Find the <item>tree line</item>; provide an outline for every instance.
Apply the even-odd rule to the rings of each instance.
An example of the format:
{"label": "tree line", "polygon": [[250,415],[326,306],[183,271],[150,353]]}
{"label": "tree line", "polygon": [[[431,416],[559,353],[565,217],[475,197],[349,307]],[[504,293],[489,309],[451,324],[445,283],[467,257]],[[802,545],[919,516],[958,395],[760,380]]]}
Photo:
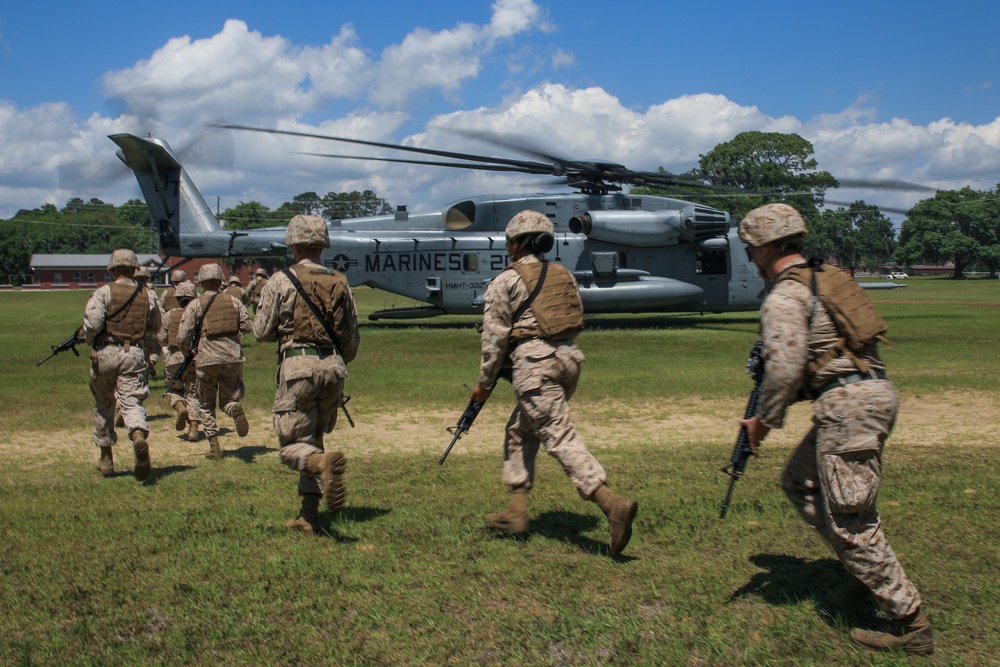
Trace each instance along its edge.
{"label": "tree line", "polygon": [[941,190],[907,210],[898,237],[892,221],[874,204],[860,200],[831,208],[824,205],[827,191],[840,185],[831,173],[819,170],[811,142],[795,134],[752,132],[744,132],[700,157],[698,166],[682,176],[732,189],[715,194],[696,187],[638,188],[632,190],[691,199],[728,211],[738,221],[750,210],[766,203],[780,201],[791,205],[802,213],[810,230],[805,245],[807,255],[835,259],[842,267],[875,271],[882,265],[954,264],[954,277],[962,277],[967,271],[980,270],[995,278],[1000,267],[1000,183],[993,190]]}
{"label": "tree line", "polygon": [[[805,248],[809,255],[835,259],[843,267],[873,271],[886,264],[912,265],[953,263],[955,278],[973,270],[984,271],[995,277],[1000,266],[1000,183],[992,190],[941,190],[910,208],[897,236],[894,224],[876,205],[861,200],[833,207],[827,206],[826,192],[839,184],[831,173],[819,170],[811,142],[795,134],[746,132],[700,156],[698,166],[682,176],[730,188],[720,192],[684,185],[667,188],[633,188],[632,193],[656,194],[693,200],[728,212],[737,220],[754,207],[778,200],[796,207],[804,216],[810,229]],[[9,220],[0,220],[0,283],[22,284],[30,281],[30,257],[37,253],[110,253],[114,248],[127,247],[139,253],[156,253],[157,241],[146,204],[132,199],[119,207],[94,199],[73,198],[61,210],[51,204],[19,212]],[[284,225],[296,214],[320,215],[330,220],[392,213],[393,207],[371,190],[342,193],[301,193],[273,211],[257,201],[242,202],[217,214],[228,229],[249,229]]]}
{"label": "tree line", "polygon": [[[50,203],[34,209],[23,209],[7,220],[0,220],[0,284],[22,285],[31,282],[30,260],[33,254],[108,254],[117,248],[129,248],[140,254],[158,252],[158,241],[153,222],[145,202],[137,199],[130,200],[118,207],[95,198],[90,199],[72,198],[61,209]],[[330,220],[392,213],[393,207],[369,189],[363,192],[328,193],[321,197],[314,192],[303,193],[273,210],[256,201],[243,202],[218,213],[220,221],[227,229],[248,229],[286,225],[295,214],[320,215]],[[244,260],[235,260],[228,263],[231,269]]]}

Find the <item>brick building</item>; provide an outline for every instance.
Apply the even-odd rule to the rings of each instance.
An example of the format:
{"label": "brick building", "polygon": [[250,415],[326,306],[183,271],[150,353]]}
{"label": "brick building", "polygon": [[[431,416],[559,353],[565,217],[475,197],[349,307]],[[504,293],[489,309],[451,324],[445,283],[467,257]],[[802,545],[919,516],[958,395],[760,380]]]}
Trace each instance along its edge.
{"label": "brick building", "polygon": [[[34,254],[31,259],[32,283],[23,285],[23,289],[95,289],[109,281],[111,277],[106,268],[111,254]],[[216,259],[199,259],[167,258],[163,261],[158,254],[138,254],[139,264],[150,269],[153,284],[160,286],[168,284],[170,271],[174,268],[179,268],[185,271],[189,279],[193,279],[202,265],[220,261]],[[248,284],[253,268],[242,264],[237,272],[244,285]],[[160,269],[162,263],[164,268]]]}

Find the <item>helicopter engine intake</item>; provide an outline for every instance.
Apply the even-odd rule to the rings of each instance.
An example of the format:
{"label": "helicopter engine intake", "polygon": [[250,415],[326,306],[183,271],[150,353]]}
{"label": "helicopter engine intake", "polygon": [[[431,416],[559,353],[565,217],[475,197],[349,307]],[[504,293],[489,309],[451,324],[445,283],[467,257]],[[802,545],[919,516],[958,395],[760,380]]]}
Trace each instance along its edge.
{"label": "helicopter engine intake", "polygon": [[652,247],[679,244],[683,228],[681,211],[670,210],[645,211],[641,210],[588,211],[570,219],[568,226],[571,232],[583,234],[592,239],[612,243],[643,247]]}

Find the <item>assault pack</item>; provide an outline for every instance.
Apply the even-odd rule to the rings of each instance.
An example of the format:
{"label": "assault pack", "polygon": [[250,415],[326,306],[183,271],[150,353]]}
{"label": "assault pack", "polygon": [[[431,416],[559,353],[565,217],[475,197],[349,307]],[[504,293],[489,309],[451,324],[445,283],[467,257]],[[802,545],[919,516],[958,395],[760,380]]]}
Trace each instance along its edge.
{"label": "assault pack", "polygon": [[817,260],[810,260],[809,264],[794,266],[784,271],[774,283],[789,279],[811,288],[814,298],[814,313],[816,299],[822,304],[830,315],[840,336],[837,342],[809,364],[810,371],[814,373],[840,354],[850,357],[862,373],[870,372],[868,364],[856,354],[864,349],[879,342],[891,346],[885,336],[887,325],[869,297],[848,272],[834,266]]}

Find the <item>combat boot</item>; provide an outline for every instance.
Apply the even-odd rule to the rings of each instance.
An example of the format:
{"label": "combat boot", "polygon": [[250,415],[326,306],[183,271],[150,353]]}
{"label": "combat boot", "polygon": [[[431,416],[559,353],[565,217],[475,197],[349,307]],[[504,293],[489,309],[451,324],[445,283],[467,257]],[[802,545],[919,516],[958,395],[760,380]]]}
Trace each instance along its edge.
{"label": "combat boot", "polygon": [[616,555],[621,553],[627,545],[632,535],[632,526],[638,507],[637,502],[615,494],[603,484],[591,495],[591,500],[598,504],[608,519],[610,526],[610,555]]}
{"label": "combat boot", "polygon": [[222,459],[222,454],[221,447],[217,434],[209,437],[210,450],[205,454],[205,458],[218,461]]}
{"label": "combat boot", "polygon": [[870,648],[880,650],[901,650],[913,653],[928,655],[932,653],[934,645],[932,629],[927,619],[918,611],[906,618],[890,621],[887,631],[875,631],[856,628],[851,630],[850,637],[852,641]]}
{"label": "combat boot", "polygon": [[320,500],[320,496],[315,494],[302,495],[302,503],[300,512],[297,518],[290,520],[286,523],[286,527],[292,530],[300,530],[303,534],[312,536],[318,534],[320,529],[318,509]]}
{"label": "combat boot", "polygon": [[200,422],[195,420],[191,420],[189,415],[188,430],[186,435],[186,439],[190,442],[194,442],[198,441],[200,436],[199,431]]}
{"label": "combat boot", "polygon": [[146,440],[147,433],[140,429],[135,429],[130,436],[133,443],[135,459],[134,470],[134,476],[137,481],[144,481],[148,477],[151,467],[148,444]]}
{"label": "combat boot", "polygon": [[101,453],[97,468],[100,474],[104,477],[109,477],[114,475],[112,448],[111,446],[103,447],[103,446],[99,448]]}
{"label": "combat boot", "polygon": [[183,431],[189,422],[189,416],[187,406],[182,402],[178,402],[174,404],[174,408],[177,414],[175,422],[175,430],[179,431]]}
{"label": "combat boot", "polygon": [[489,527],[506,532],[516,534],[528,532],[528,525],[526,501],[528,493],[527,487],[512,487],[511,496],[507,508],[501,513],[485,515],[485,522]]}
{"label": "combat boot", "polygon": [[231,409],[233,418],[237,433],[241,437],[245,437],[249,432],[249,425],[243,406],[237,402]]}
{"label": "combat boot", "polygon": [[346,458],[341,452],[328,452],[322,453],[311,454],[307,460],[305,471],[309,474],[319,476],[327,507],[330,512],[336,513],[344,506],[346,498],[346,486],[344,482],[344,474],[346,466]]}

